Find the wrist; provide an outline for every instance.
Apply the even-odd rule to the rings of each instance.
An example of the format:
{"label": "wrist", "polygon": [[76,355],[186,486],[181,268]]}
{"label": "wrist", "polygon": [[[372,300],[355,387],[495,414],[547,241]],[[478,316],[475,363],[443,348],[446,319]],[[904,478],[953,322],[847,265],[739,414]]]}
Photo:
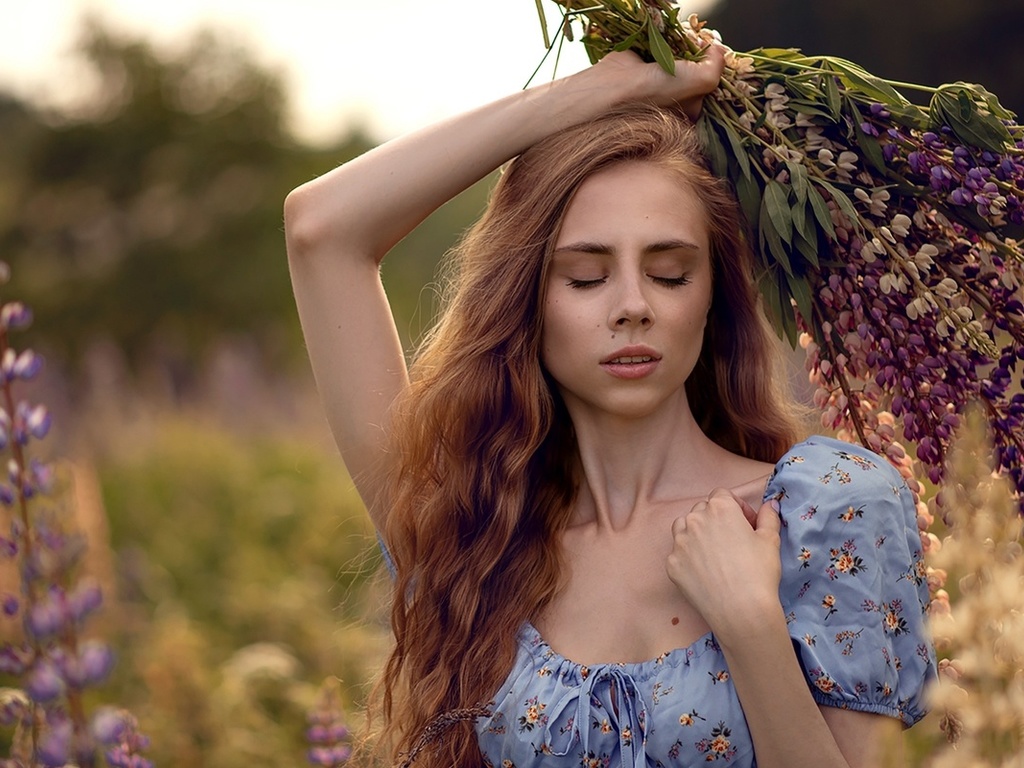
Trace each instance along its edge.
{"label": "wrist", "polygon": [[709,622],[716,638],[721,646],[734,651],[761,643],[771,634],[788,634],[786,618],[780,602],[777,596],[752,597],[741,604],[732,603],[732,610],[728,610],[722,617],[713,623]]}

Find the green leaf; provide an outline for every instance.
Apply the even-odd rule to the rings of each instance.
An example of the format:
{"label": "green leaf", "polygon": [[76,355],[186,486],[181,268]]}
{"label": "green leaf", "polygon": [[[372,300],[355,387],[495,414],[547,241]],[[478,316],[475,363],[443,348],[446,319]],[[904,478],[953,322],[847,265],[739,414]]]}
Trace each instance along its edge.
{"label": "green leaf", "polygon": [[720,128],[725,134],[733,154],[743,175],[747,176],[751,176],[751,169],[749,159],[746,151],[739,136],[729,122],[726,121],[716,122],[716,127]]}
{"label": "green leaf", "polygon": [[763,203],[766,207],[775,229],[782,241],[789,245],[792,241],[792,221],[790,209],[788,202],[788,190],[779,182],[773,179],[767,182]]}
{"label": "green leaf", "polygon": [[848,109],[851,115],[857,145],[861,150],[864,157],[872,167],[884,174],[889,172],[879,142],[875,138],[864,131],[861,126],[863,118],[853,99],[848,97],[847,102]]}
{"label": "green leaf", "polygon": [[875,100],[886,104],[901,105],[906,104],[907,100],[887,82],[869,73],[858,65],[846,60],[836,57],[822,57],[822,63],[837,72],[848,88],[859,91]]}
{"label": "green leaf", "polygon": [[891,114],[893,122],[899,125],[919,130],[925,130],[929,124],[928,113],[922,107],[912,104],[902,107],[890,105],[887,108]]}
{"label": "green leaf", "polygon": [[675,58],[667,42],[662,34],[649,18],[647,24],[650,50],[656,62],[669,74],[674,76],[676,72],[675,67]]}
{"label": "green leaf", "polygon": [[782,305],[780,299],[779,285],[773,276],[776,270],[770,270],[759,281],[759,289],[763,298],[768,318],[779,336],[785,337],[785,325],[783,319]]}
{"label": "green leaf", "polygon": [[787,272],[792,273],[792,267],[788,252],[783,244],[782,239],[773,222],[767,201],[767,193],[762,201],[762,206],[758,222],[759,241],[764,259],[767,264],[777,263]]}
{"label": "green leaf", "polygon": [[839,89],[835,77],[828,75],[823,75],[824,85],[826,96],[826,100],[834,122],[838,122],[841,118],[841,99]]}
{"label": "green leaf", "polygon": [[[970,84],[958,83],[943,86],[933,95],[929,109],[930,127],[937,130],[944,125],[949,127],[963,143],[983,149],[1001,153],[1013,145],[1014,139],[992,106],[1001,113],[1006,113],[992,95],[982,89],[980,95]],[[975,98],[982,99],[986,112],[979,111]]]}
{"label": "green leaf", "polygon": [[829,210],[826,202],[819,192],[813,186],[809,189],[808,196],[811,206],[820,228],[827,236],[829,240],[836,241],[836,234]]}
{"label": "green leaf", "polygon": [[806,262],[816,269],[820,269],[820,263],[817,248],[817,231],[809,227],[806,232],[801,229],[796,230],[794,238],[794,244],[796,249],[804,258]]}
{"label": "green leaf", "polygon": [[607,42],[601,38],[591,35],[587,35],[582,40],[584,47],[591,65],[595,64],[601,60],[608,52]]}
{"label": "green leaf", "polygon": [[795,349],[798,343],[799,332],[796,323],[793,311],[791,299],[786,283],[786,279],[784,278],[779,280],[777,288],[780,300],[780,312],[784,337],[789,343],[791,347]]}
{"label": "green leaf", "polygon": [[957,95],[957,99],[960,119],[966,122],[970,121],[976,111],[975,105],[972,99],[963,91],[959,91]]}
{"label": "green leaf", "polygon": [[855,228],[862,229],[860,216],[853,204],[846,194],[833,185],[826,181],[816,179],[815,182],[819,184],[827,190],[840,209],[847,217]]}
{"label": "green leaf", "polygon": [[737,194],[745,217],[752,230],[757,222],[761,206],[762,193],[756,179],[751,176],[745,176],[741,175],[736,181]]}
{"label": "green leaf", "polygon": [[786,165],[790,178],[790,182],[797,202],[803,203],[807,201],[808,191],[808,175],[806,167],[800,162],[789,160]]}
{"label": "green leaf", "polygon": [[808,237],[807,200],[794,202],[791,208],[791,218],[794,232],[793,245],[802,237]]}
{"label": "green leaf", "polygon": [[786,279],[790,293],[796,303],[798,310],[806,325],[813,326],[813,297],[809,286],[805,277],[799,277],[787,274]]}
{"label": "green leaf", "polygon": [[644,30],[642,27],[620,42],[613,46],[613,51],[620,52],[630,50],[640,38]]}
{"label": "green leaf", "polygon": [[698,136],[711,163],[713,172],[721,178],[728,178],[728,161],[726,152],[716,132],[711,125],[711,120],[705,112],[697,122]]}
{"label": "green leaf", "polygon": [[781,61],[794,61],[801,62],[807,59],[798,49],[792,48],[761,48],[751,51],[757,55]]}
{"label": "green leaf", "polygon": [[823,118],[830,123],[835,123],[837,121],[829,105],[818,101],[814,101],[798,99],[791,99],[789,103],[790,107],[796,112],[802,113],[810,116]]}

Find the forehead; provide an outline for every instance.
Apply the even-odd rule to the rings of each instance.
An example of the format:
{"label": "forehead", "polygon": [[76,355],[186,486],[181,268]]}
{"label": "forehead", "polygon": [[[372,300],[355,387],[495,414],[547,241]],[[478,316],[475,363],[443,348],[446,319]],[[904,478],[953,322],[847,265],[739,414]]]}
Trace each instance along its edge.
{"label": "forehead", "polygon": [[632,161],[615,164],[588,177],[578,188],[567,209],[555,243],[556,249],[576,240],[594,240],[627,247],[632,241],[677,239],[693,241],[706,250],[708,237],[703,206],[693,185],[686,180],[682,172],[653,163]]}

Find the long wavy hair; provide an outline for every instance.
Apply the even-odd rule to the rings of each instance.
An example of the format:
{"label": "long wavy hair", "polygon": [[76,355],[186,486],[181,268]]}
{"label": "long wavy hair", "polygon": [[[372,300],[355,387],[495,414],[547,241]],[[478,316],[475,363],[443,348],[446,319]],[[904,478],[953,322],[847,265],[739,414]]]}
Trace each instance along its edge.
{"label": "long wavy hair", "polygon": [[[391,762],[418,752],[417,766],[480,768],[481,756],[466,708],[485,707],[509,672],[516,654],[516,635],[523,622],[541,612],[561,587],[559,535],[568,523],[577,487],[575,438],[566,408],[540,361],[542,310],[550,255],[566,210],[579,186],[595,172],[621,162],[648,162],[676,171],[703,204],[711,245],[713,296],[700,359],[686,386],[689,404],[706,435],[729,450],[761,461],[775,461],[801,435],[795,407],[780,386],[778,348],[759,308],[752,275],[752,259],[734,194],[708,171],[691,125],[682,114],[654,107],[633,106],[546,138],[510,163],[494,189],[487,211],[450,254],[452,272],[440,319],[421,346],[410,370],[411,384],[395,404],[389,425],[389,451],[384,471],[387,515],[383,536],[396,567],[391,618],[396,642],[380,681],[376,699]],[[440,724],[452,726],[428,750],[419,749]]]}

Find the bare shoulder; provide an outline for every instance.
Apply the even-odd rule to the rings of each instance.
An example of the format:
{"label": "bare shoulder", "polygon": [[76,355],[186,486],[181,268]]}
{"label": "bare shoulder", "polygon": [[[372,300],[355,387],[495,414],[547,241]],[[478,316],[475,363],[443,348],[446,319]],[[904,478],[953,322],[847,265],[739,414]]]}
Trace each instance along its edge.
{"label": "bare shoulder", "polygon": [[712,458],[715,466],[715,487],[727,489],[755,506],[760,503],[767,483],[775,468],[774,464],[742,456],[720,448]]}

